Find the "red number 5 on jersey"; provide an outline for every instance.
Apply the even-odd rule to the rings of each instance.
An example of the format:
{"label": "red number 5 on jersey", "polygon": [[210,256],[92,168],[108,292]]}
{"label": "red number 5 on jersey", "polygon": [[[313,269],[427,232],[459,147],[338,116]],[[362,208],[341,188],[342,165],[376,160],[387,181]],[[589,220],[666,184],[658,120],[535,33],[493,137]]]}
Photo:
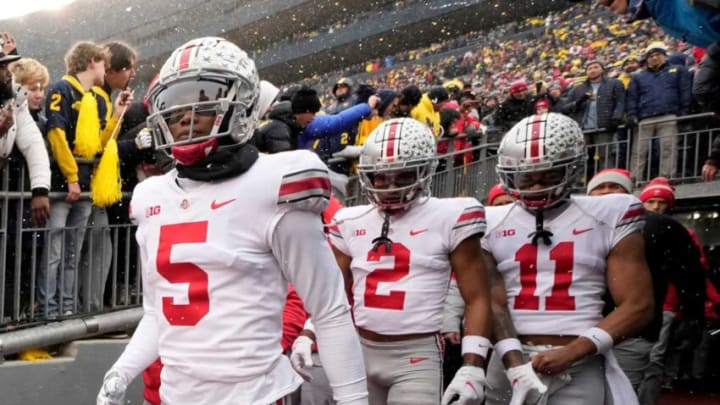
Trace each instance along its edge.
{"label": "red number 5 on jersey", "polygon": [[[553,284],[551,294],[545,298],[545,311],[575,310],[575,297],[569,295],[569,289],[572,282],[572,272],[574,260],[574,242],[562,242],[550,250],[549,257],[555,264]],[[539,310],[539,297],[535,295],[537,284],[537,265],[538,249],[536,245],[530,244],[525,244],[515,253],[515,259],[520,265],[520,279],[521,289],[514,302],[514,309],[521,310]]]}
{"label": "red number 5 on jersey", "polygon": [[201,243],[206,242],[208,221],[184,223],[161,226],[160,230],[159,244],[156,262],[157,272],[171,283],[188,283],[188,304],[174,304],[174,297],[162,297],[163,311],[165,317],[171,325],[184,326],[192,326],[197,324],[209,311],[208,280],[208,274],[195,264],[186,262],[174,263],[169,262],[173,245],[187,243]]}
{"label": "red number 5 on jersey", "polygon": [[365,307],[374,308],[400,310],[404,309],[405,291],[391,291],[389,295],[378,295],[377,290],[379,282],[396,282],[409,274],[409,270],[410,250],[401,243],[393,243],[391,245],[391,251],[386,254],[384,245],[381,245],[377,252],[372,250],[368,252],[367,262],[379,262],[382,257],[394,257],[394,264],[393,268],[387,269],[377,269],[369,273],[366,278],[366,284],[364,296]]}

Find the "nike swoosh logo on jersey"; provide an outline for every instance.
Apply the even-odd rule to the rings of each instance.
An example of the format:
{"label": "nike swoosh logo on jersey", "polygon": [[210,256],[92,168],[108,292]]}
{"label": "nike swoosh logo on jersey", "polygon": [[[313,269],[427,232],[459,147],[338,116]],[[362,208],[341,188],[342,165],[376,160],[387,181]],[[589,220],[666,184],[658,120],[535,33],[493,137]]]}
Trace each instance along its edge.
{"label": "nike swoosh logo on jersey", "polygon": [[574,234],[572,235],[579,235],[583,233],[589,232],[590,231],[595,228],[586,228],[588,229],[583,229],[577,230],[579,229],[573,229],[572,233]]}
{"label": "nike swoosh logo on jersey", "polygon": [[212,201],[211,206],[210,205],[211,210],[216,210],[237,200],[234,198],[229,200],[220,202],[219,203],[214,200]]}
{"label": "nike swoosh logo on jersey", "polygon": [[410,230],[410,236],[415,236],[425,232],[429,230],[426,227],[425,229],[415,230]]}
{"label": "nike swoosh logo on jersey", "polygon": [[419,363],[428,359],[427,357],[418,357],[416,358],[410,358],[409,362],[411,363],[409,364],[415,364]]}

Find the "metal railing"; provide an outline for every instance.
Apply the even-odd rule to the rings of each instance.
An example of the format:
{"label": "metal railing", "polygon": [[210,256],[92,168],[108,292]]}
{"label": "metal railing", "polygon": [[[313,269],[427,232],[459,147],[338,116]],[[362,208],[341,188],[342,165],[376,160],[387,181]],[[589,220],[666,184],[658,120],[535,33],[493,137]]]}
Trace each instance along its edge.
{"label": "metal railing", "polygon": [[[632,150],[628,148],[630,160],[627,167],[633,174],[637,185],[642,185],[658,175],[664,176],[676,183],[684,183],[701,181],[700,177],[702,166],[709,154],[714,137],[720,136],[720,121],[713,121],[714,113],[702,113],[682,116],[664,116],[642,120],[633,133],[632,143]],[[651,134],[648,138],[645,133]]]}
{"label": "metal railing", "polygon": [[[3,192],[0,198],[0,280],[0,309],[2,332],[45,324],[49,321],[76,319],[140,305],[141,285],[138,274],[140,267],[135,250],[134,233],[135,227],[128,223],[90,225],[71,228],[53,229],[46,227],[34,227],[30,222],[29,207],[31,198],[25,164],[21,159],[10,159],[1,173],[0,182]],[[56,296],[58,315],[51,314],[47,300],[43,300],[38,292],[40,272],[47,267],[50,256],[48,240],[56,236],[60,242],[60,254],[57,272],[57,292],[48,291],[48,296]],[[69,236],[77,237],[79,233],[85,233],[84,244],[81,256],[74,255],[68,246]],[[51,211],[53,204],[64,199],[67,194],[52,192],[50,196]],[[62,294],[63,286],[67,286],[71,292],[71,299],[63,300]],[[68,274],[65,267],[68,262],[75,265],[75,274]],[[81,200],[89,200],[89,193],[82,193]]]}
{"label": "metal railing", "polygon": [[[3,192],[0,198],[0,270],[0,309],[3,330],[0,334],[0,354],[19,351],[34,346],[44,346],[95,334],[132,329],[139,318],[141,299],[140,265],[134,239],[135,227],[127,223],[87,226],[85,251],[93,251],[95,246],[110,244],[110,252],[99,250],[104,259],[86,264],[82,257],[74,257],[78,270],[72,285],[73,306],[65,309],[59,297],[60,315],[49,319],[47,308],[38,302],[38,273],[48,249],[46,242],[52,231],[48,228],[35,228],[30,225],[28,207],[31,196],[28,190],[25,166],[22,160],[10,160],[2,171],[0,182]],[[469,196],[484,200],[488,191],[498,180],[495,169],[497,144],[486,143],[487,138],[482,137],[472,140],[480,145],[454,151],[454,138],[444,138],[449,151],[437,157],[440,163],[431,185],[433,195],[440,197]],[[680,131],[672,135],[677,169],[669,178],[677,183],[686,184],[701,182],[700,172],[714,137],[720,136],[720,123],[702,121],[710,116],[704,114],[678,118]],[[656,175],[666,157],[654,151],[654,145],[669,135],[653,135],[639,141],[635,131],[621,128],[604,141],[590,144],[586,180],[595,172],[608,167],[630,167],[631,147],[647,142],[648,168],[641,173],[633,173],[635,187],[641,186]],[[348,178],[344,203],[349,206],[366,203],[357,176]],[[65,236],[80,229],[63,229],[62,251],[66,251]],[[51,193],[51,202],[64,199],[65,193]],[[59,285],[63,284],[63,259],[59,265]],[[585,134],[590,139],[607,131],[589,131]],[[720,182],[713,182],[719,187],[709,187],[720,196]],[[73,314],[64,317],[65,310]],[[117,310],[126,310],[114,315]]]}
{"label": "metal railing", "polygon": [[[587,143],[588,157],[585,175],[582,180],[583,186],[595,173],[607,168],[622,168],[630,170],[634,187],[639,188],[657,176],[664,175],[676,184],[702,183],[701,171],[709,153],[713,139],[720,135],[720,121],[712,121],[713,113],[704,113],[657,120],[653,125],[676,121],[679,130],[671,135],[653,135],[643,139],[638,138],[639,131],[650,124],[641,122],[637,128],[623,126],[613,130],[601,129],[584,131],[587,140],[600,139],[608,139],[600,142],[591,142]],[[484,138],[480,138],[480,145],[460,150],[453,150],[454,138],[442,138],[438,141],[448,145],[448,152],[436,158],[441,162],[432,182],[432,195],[439,197],[470,196],[483,200],[492,186],[499,181],[494,168],[498,162],[496,155],[498,144],[484,142]],[[356,177],[352,176],[348,180],[348,187],[345,201],[345,205],[358,205],[366,202]],[[642,171],[633,170],[632,151],[642,145],[646,146],[646,166]],[[675,147],[672,154],[662,155],[659,147],[661,142],[668,137],[672,138],[672,143]],[[676,170],[671,173],[662,173],[660,168],[668,165],[666,159],[674,159]]]}

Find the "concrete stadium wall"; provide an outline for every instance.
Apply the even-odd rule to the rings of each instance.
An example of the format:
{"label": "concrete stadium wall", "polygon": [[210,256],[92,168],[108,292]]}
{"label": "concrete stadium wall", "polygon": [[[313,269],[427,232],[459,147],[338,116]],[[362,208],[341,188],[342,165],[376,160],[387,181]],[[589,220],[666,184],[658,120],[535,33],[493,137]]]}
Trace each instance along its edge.
{"label": "concrete stadium wall", "polygon": [[[118,357],[127,343],[128,339],[100,339],[73,342],[65,346],[62,355],[51,360],[34,362],[20,361],[8,361],[0,365],[0,404],[11,405],[54,405],[67,404],[71,405],[94,404],[105,373]],[[137,377],[130,386],[126,398],[126,404],[139,405],[143,404],[142,393],[142,377]]]}

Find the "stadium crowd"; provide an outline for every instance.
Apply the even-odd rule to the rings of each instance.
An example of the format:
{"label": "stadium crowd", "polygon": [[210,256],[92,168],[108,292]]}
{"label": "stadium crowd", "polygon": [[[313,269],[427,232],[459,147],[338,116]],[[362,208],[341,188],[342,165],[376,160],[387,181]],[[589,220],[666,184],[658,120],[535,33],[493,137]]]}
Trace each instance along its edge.
{"label": "stadium crowd", "polygon": [[[570,116],[584,132],[588,169],[575,184],[589,195],[637,192],[647,211],[658,213],[658,221],[665,221],[677,198],[674,186],[688,180],[714,181],[720,161],[720,137],[716,131],[700,131],[719,127],[712,108],[693,97],[693,81],[705,50],[666,35],[649,19],[627,24],[593,2],[589,5],[575,5],[563,11],[498,27],[489,32],[473,32],[421,49],[409,50],[284,87],[262,81],[259,111],[264,118],[248,142],[267,154],[300,149],[313,150],[329,168],[334,195],[348,203],[356,197],[358,157],[371,133],[386,121],[408,116],[430,127],[437,142],[435,153],[442,156],[438,171],[469,167],[483,159],[493,159],[502,135],[529,115],[555,112]],[[127,201],[122,196],[146,178],[169,171],[176,164],[166,151],[156,149],[159,135],[146,128],[149,101],[129,89],[139,57],[130,45],[117,41],[100,44],[87,41],[75,44],[66,54],[66,76],[52,79],[41,61],[23,57],[11,34],[4,32],[0,66],[0,156],[6,181],[5,257],[0,263],[12,264],[20,271],[5,271],[3,323],[7,331],[28,321],[43,322],[107,310],[118,305],[117,280],[125,280],[125,289],[138,282]],[[714,332],[720,325],[720,295],[711,281],[717,274],[719,265],[704,257],[702,243],[690,230],[676,229],[670,242],[653,238],[646,243],[662,250],[679,240],[690,240],[688,251],[667,260],[675,266],[708,275],[700,284],[679,286],[684,273],[666,263],[649,263],[652,275],[679,272],[667,278],[670,283],[655,330],[642,333],[615,350],[649,355],[646,372],[628,376],[643,403],[654,404],[661,386],[688,384],[693,390],[704,389],[720,370],[710,362],[719,355],[720,345]],[[445,386],[457,371],[463,312],[462,299],[451,283],[442,333],[446,341]],[[301,308],[289,317],[283,349],[289,353],[308,315]],[[492,207],[510,197],[502,186],[469,191]],[[623,369],[632,369],[631,357],[616,353]],[[145,398],[152,403],[160,402],[151,389]],[[197,156],[173,156],[193,162]],[[317,390],[328,390],[316,378]],[[309,33],[293,39],[305,40],[313,35]]]}

